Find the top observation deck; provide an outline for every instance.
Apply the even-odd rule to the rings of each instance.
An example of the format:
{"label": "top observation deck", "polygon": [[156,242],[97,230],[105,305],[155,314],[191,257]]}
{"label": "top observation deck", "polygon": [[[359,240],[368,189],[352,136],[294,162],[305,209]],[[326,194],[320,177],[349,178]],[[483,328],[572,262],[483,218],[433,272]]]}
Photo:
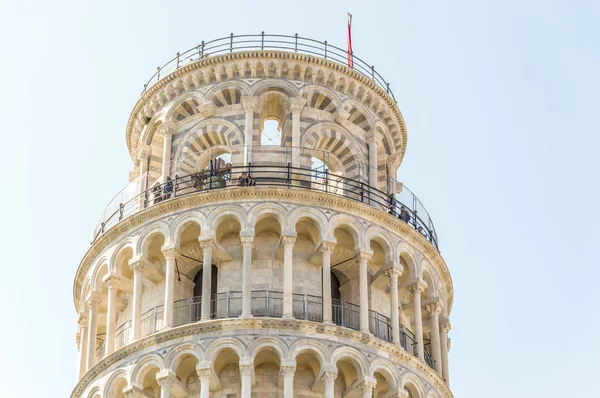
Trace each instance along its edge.
{"label": "top observation deck", "polygon": [[163,77],[185,65],[211,56],[236,52],[256,50],[265,51],[263,50],[291,51],[325,58],[346,66],[373,80],[396,102],[395,97],[390,87],[390,83],[383,78],[376,70],[374,65],[369,64],[353,53],[332,45],[325,41],[321,41],[300,36],[296,34],[292,36],[288,35],[267,34],[263,33],[252,35],[236,35],[232,33],[228,36],[208,41],[203,41],[198,45],[182,52],[177,52],[176,56],[168,61],[164,65],[157,67],[156,71],[144,85],[142,95]]}

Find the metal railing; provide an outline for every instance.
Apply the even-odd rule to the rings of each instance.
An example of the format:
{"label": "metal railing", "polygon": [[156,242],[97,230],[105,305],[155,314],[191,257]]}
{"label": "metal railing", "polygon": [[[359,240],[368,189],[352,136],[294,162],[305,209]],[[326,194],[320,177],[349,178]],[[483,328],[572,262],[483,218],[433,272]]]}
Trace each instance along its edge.
{"label": "metal railing", "polygon": [[249,165],[243,166],[230,166],[219,169],[208,169],[201,172],[183,176],[177,176],[172,180],[152,187],[122,203],[111,213],[105,215],[94,235],[93,241],[117,223],[141,210],[169,199],[210,190],[241,187],[270,186],[313,190],[340,196],[369,204],[401,220],[423,235],[427,240],[439,250],[437,235],[432,221],[419,200],[411,193],[390,194],[373,187],[364,182],[364,178],[356,179],[331,174],[327,171],[305,168],[296,168],[291,166],[263,165]]}
{"label": "metal railing", "polygon": [[[283,292],[266,289],[252,291],[251,302],[251,314],[256,317],[266,317],[281,318],[283,314]],[[211,319],[223,319],[240,317],[242,310],[242,291],[228,291],[214,294],[211,298]],[[292,311],[295,319],[318,322],[322,322],[322,296],[294,293],[292,299]],[[332,321],[337,325],[356,330],[360,330],[360,309],[358,305],[337,299],[332,299]],[[180,326],[197,322],[201,320],[201,296],[196,296],[175,301],[174,306],[174,326]],[[369,310],[369,330],[375,337],[392,343],[392,327],[390,318],[373,310]],[[142,338],[163,330],[163,304],[150,309],[142,314],[141,331]],[[412,355],[417,356],[417,344],[414,333],[400,324],[400,343],[403,348]],[[129,335],[131,328],[131,321],[127,321],[117,329],[116,338],[116,349],[123,347],[130,341]],[[105,340],[100,340],[97,352],[97,359],[103,358],[105,351]],[[433,361],[429,352],[425,349],[425,362],[433,368]]]}
{"label": "metal railing", "polygon": [[322,57],[344,65],[362,74],[375,82],[389,95],[396,101],[389,82],[384,79],[374,67],[355,55],[354,52],[349,52],[345,49],[334,46],[325,41],[321,41],[296,35],[286,35],[266,34],[262,32],[261,34],[247,35],[236,35],[232,33],[228,36],[208,41],[203,41],[199,44],[182,52],[177,52],[175,57],[171,59],[161,66],[157,67],[156,71],[144,85],[143,93],[163,77],[185,65],[214,55],[253,50],[266,50],[289,51]]}

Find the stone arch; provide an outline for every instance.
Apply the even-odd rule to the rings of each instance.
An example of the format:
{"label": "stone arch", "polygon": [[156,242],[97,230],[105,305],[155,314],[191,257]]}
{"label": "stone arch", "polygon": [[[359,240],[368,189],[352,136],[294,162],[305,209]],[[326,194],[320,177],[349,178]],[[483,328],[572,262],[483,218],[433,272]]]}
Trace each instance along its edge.
{"label": "stone arch", "polygon": [[224,82],[219,83],[213,86],[206,92],[205,97],[207,101],[214,102],[215,97],[218,93],[231,88],[235,89],[240,91],[243,96],[248,96],[251,92],[251,87],[246,83],[242,81],[235,81],[229,80]]}
{"label": "stone arch", "polygon": [[170,230],[169,225],[163,221],[159,221],[154,223],[144,230],[140,235],[138,239],[135,254],[145,256],[147,253],[147,246],[150,239],[152,235],[157,234],[162,234],[166,243],[173,240],[170,234]]}
{"label": "stone arch", "polygon": [[335,123],[329,122],[321,122],[313,125],[302,134],[301,139],[301,147],[318,151],[324,151],[336,157],[342,165],[344,177],[355,178],[360,174],[360,164],[366,164],[364,152],[361,147],[351,133],[343,127]]}
{"label": "stone arch", "polygon": [[198,107],[206,102],[205,98],[199,91],[192,91],[194,92],[189,92],[179,97],[168,109],[165,116],[165,120],[177,123],[187,118],[195,115],[199,113]]}
{"label": "stone arch", "polygon": [[411,398],[422,398],[424,394],[423,393],[423,384],[419,378],[414,373],[406,372],[401,376],[401,383],[402,389],[407,390],[412,394],[417,396]]}
{"label": "stone arch", "polygon": [[208,229],[207,227],[208,225],[206,217],[203,213],[197,210],[192,210],[180,215],[173,221],[171,222],[170,233],[176,246],[179,247],[180,243],[180,237],[183,230],[185,226],[189,223],[193,223],[197,224],[201,232],[201,234]]}
{"label": "stone arch", "polygon": [[151,353],[138,360],[135,365],[131,371],[129,383],[131,385],[136,385],[141,384],[140,377],[143,373],[145,369],[151,366],[157,367],[161,370],[165,368],[165,363],[164,358],[157,354]]}
{"label": "stone arch", "polygon": [[110,272],[117,272],[117,261],[119,257],[123,252],[124,250],[129,249],[132,251],[132,257],[136,257],[136,240],[132,237],[128,237],[123,240],[115,249],[112,254],[110,260]]}
{"label": "stone arch", "polygon": [[99,386],[96,386],[92,388],[87,395],[87,398],[100,398],[101,396],[101,390]]}
{"label": "stone arch", "polygon": [[382,143],[384,147],[386,155],[395,156],[396,150],[393,139],[392,138],[383,122],[377,121],[374,127],[375,131],[379,132],[382,137]]}
{"label": "stone arch", "polygon": [[124,369],[118,369],[112,373],[107,380],[104,385],[104,390],[102,396],[107,397],[113,398],[115,396],[110,394],[114,387],[115,389],[118,380],[122,378],[125,383],[126,387],[130,378],[126,370]]}
{"label": "stone arch", "polygon": [[342,109],[349,114],[348,121],[358,126],[366,132],[370,131],[374,127],[376,123],[374,118],[368,108],[359,102],[355,100],[351,99],[346,99],[342,105]]}
{"label": "stone arch", "polygon": [[289,82],[285,80],[279,79],[274,79],[268,78],[259,81],[251,86],[250,93],[248,94],[255,96],[259,96],[265,92],[273,89],[277,88],[284,92],[288,97],[292,98],[297,96],[298,90],[296,86]]}
{"label": "stone arch", "polygon": [[331,362],[331,358],[328,351],[326,347],[319,342],[312,340],[305,339],[301,339],[296,341],[289,347],[288,360],[295,361],[298,355],[304,352],[309,352],[313,353],[318,360],[322,368]]}
{"label": "stone arch", "polygon": [[165,359],[165,368],[175,372],[178,365],[181,359],[185,357],[186,355],[190,355],[197,359],[199,363],[203,360],[203,354],[204,354],[200,345],[195,343],[187,343],[178,346],[168,353],[167,357]]}
{"label": "stone arch", "polygon": [[343,214],[336,214],[330,219],[329,223],[329,227],[330,235],[334,237],[334,231],[338,228],[342,228],[351,234],[354,240],[355,246],[355,250],[359,250],[366,247],[364,240],[364,232],[362,227],[357,223],[355,219],[347,215]]}
{"label": "stone arch", "polygon": [[336,365],[341,360],[347,359],[354,364],[357,368],[358,376],[359,380],[364,378],[365,376],[369,375],[369,365],[367,360],[361,352],[356,349],[352,347],[347,346],[343,346],[338,348],[333,352],[331,356],[331,360],[332,364]]}
{"label": "stone arch", "polygon": [[375,377],[375,373],[381,373],[384,378],[385,378],[391,389],[398,390],[399,383],[398,382],[397,372],[392,363],[385,359],[381,358],[377,358],[372,362],[370,364],[368,376]]}
{"label": "stone arch", "polygon": [[289,355],[287,347],[283,340],[279,338],[274,337],[262,336],[253,341],[247,348],[247,356],[253,360],[258,352],[264,348],[268,348],[274,350],[277,354],[279,356],[280,362],[283,362]]}
{"label": "stone arch", "polygon": [[341,109],[342,102],[338,94],[334,91],[319,85],[309,85],[304,87],[299,91],[298,96],[308,101],[305,106],[325,111],[330,113],[334,113]]}
{"label": "stone arch", "polygon": [[427,391],[426,396],[426,398],[438,398],[440,397],[438,393],[432,388],[431,388]]}
{"label": "stone arch", "polygon": [[178,139],[177,150],[174,158],[175,162],[175,174],[181,175],[185,175],[193,173],[196,165],[196,160],[201,152],[214,147],[223,147],[231,153],[233,147],[237,147],[242,145],[244,141],[243,135],[237,125],[224,119],[215,118],[211,118],[202,121],[192,127],[186,135],[180,139]]}
{"label": "stone arch", "polygon": [[246,357],[246,349],[241,341],[237,339],[233,338],[222,338],[214,341],[206,348],[205,357],[205,361],[209,362],[213,367],[214,361],[219,352],[227,349],[231,349],[240,359]]}
{"label": "stone arch", "polygon": [[319,240],[334,240],[332,233],[329,230],[329,223],[325,215],[321,211],[311,207],[305,206],[297,208],[290,212],[288,219],[289,228],[290,228],[295,230],[297,223],[303,220],[308,220],[313,222],[319,231]]}
{"label": "stone arch", "polygon": [[428,285],[426,289],[427,297],[429,298],[438,297],[439,291],[436,281],[433,277],[432,274],[428,268],[424,263],[427,263],[425,259],[421,264],[422,269],[421,270],[421,279],[425,281]]}
{"label": "stone arch", "polygon": [[110,263],[108,257],[102,256],[97,262],[92,275],[92,280],[91,282],[92,290],[102,290],[102,279],[104,275],[110,273]]}
{"label": "stone arch", "polygon": [[397,252],[400,259],[405,261],[409,269],[404,271],[408,271],[409,275],[409,278],[413,279],[420,278],[420,274],[417,260],[416,259],[415,254],[412,248],[408,244],[404,242],[400,242],[397,247]]}
{"label": "stone arch", "polygon": [[217,210],[213,210],[210,214],[207,221],[208,228],[207,231],[212,231],[212,233],[215,233],[221,221],[227,218],[233,218],[239,223],[242,230],[246,228],[247,211],[240,206],[234,205],[223,205]]}
{"label": "stone arch", "polygon": [[365,242],[369,242],[373,240],[380,244],[384,250],[386,262],[392,261],[397,258],[396,251],[396,246],[393,242],[392,238],[389,233],[384,230],[384,229],[377,225],[370,225],[365,232]]}
{"label": "stone arch", "polygon": [[248,212],[246,227],[250,229],[254,229],[258,221],[269,216],[273,216],[279,223],[282,231],[289,226],[288,222],[285,220],[288,220],[288,216],[287,209],[283,206],[278,204],[272,203],[265,203],[254,206]]}

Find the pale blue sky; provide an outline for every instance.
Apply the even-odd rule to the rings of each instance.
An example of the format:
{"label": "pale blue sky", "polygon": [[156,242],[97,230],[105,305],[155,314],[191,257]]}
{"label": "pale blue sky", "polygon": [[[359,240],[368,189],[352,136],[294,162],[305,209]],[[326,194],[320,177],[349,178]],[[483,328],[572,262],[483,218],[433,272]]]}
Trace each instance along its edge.
{"label": "pale blue sky", "polygon": [[72,279],[105,204],[125,183],[132,165],[125,146],[125,123],[144,83],[158,64],[201,41],[234,33],[296,33],[345,46],[346,10],[354,13],[354,51],[373,65],[390,81],[408,126],[409,146],[398,176],[420,197],[435,221],[443,254],[453,274],[455,297],[452,319],[450,364],[452,390],[460,398],[539,397],[552,398],[600,396],[599,296],[598,292],[599,262],[596,256],[599,215],[598,161],[600,90],[600,1],[417,1],[363,2],[108,1],[1,1],[0,10],[2,157],[6,192],[1,196],[2,252],[0,351],[0,397],[66,397],[75,383],[76,351],[76,317],[72,297]]}

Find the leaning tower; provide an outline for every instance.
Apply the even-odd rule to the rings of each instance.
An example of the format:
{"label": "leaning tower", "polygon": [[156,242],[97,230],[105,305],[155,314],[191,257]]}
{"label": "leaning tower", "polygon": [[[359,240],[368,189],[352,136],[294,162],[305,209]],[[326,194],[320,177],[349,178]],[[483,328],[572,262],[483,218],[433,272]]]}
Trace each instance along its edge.
{"label": "leaning tower", "polygon": [[126,143],[133,163],[128,186],[108,204],[76,273],[73,299],[78,313],[78,380],[72,398],[170,397],[233,398],[267,397],[384,398],[449,398],[448,330],[453,291],[449,270],[441,256],[433,223],[419,199],[396,177],[407,146],[406,127],[389,84],[371,65],[342,49],[309,38],[264,34],[232,36],[201,43],[157,68],[134,107],[126,127]]}

